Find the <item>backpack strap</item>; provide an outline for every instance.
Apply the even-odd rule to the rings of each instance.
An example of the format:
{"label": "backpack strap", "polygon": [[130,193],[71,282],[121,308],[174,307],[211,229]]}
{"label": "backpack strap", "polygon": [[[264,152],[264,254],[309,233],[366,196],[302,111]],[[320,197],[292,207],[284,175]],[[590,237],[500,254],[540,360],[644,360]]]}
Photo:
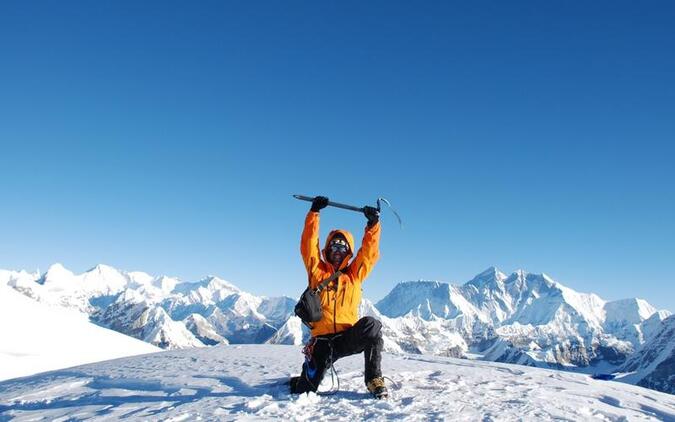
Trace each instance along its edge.
{"label": "backpack strap", "polygon": [[332,281],[336,279],[341,275],[343,274],[342,271],[338,270],[325,280],[320,283],[313,291],[316,295],[320,294],[323,289]]}

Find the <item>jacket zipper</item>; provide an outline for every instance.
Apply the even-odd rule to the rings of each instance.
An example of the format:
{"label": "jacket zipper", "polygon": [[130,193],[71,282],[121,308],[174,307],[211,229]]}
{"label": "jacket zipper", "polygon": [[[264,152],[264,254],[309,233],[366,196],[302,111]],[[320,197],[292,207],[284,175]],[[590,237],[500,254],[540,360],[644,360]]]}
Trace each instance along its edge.
{"label": "jacket zipper", "polygon": [[336,315],[337,297],[337,293],[339,290],[339,279],[340,278],[336,279],[336,284],[335,288],[333,301],[334,303],[334,313],[333,317],[334,333],[335,334],[337,333],[336,322]]}
{"label": "jacket zipper", "polygon": [[346,289],[343,289],[343,294],[341,306],[344,307],[344,303],[346,294]]}

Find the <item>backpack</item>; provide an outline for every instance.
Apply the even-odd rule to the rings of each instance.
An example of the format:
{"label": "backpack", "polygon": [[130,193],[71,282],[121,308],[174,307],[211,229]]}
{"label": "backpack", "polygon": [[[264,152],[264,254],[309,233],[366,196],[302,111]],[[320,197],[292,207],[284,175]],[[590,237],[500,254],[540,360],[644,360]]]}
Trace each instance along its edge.
{"label": "backpack", "polygon": [[315,289],[312,289],[308,286],[302,294],[294,309],[295,315],[299,317],[305,325],[307,325],[311,330],[312,326],[311,323],[320,321],[322,318],[322,310],[320,296],[321,291],[332,281],[338,278],[343,273],[338,270],[328,278],[320,283]]}

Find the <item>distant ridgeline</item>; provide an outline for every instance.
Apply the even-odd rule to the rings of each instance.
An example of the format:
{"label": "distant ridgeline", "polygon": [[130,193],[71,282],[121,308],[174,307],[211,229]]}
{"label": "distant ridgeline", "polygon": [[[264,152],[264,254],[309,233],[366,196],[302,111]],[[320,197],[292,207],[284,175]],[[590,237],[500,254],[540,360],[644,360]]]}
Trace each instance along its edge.
{"label": "distant ridgeline", "polygon": [[[628,299],[608,302],[593,294],[580,293],[561,285],[545,274],[530,274],[520,270],[507,275],[492,267],[460,286],[434,281],[413,281],[400,283],[376,305],[364,299],[360,311],[362,316],[371,315],[382,320],[386,351],[393,353],[412,353],[456,357],[470,357],[493,361],[586,372],[622,373],[615,379],[675,394],[674,374],[675,362],[675,318],[667,311],[659,311],[642,299]],[[309,333],[293,314],[296,299],[287,297],[270,298],[254,296],[219,278],[210,276],[198,282],[183,282],[167,276],[155,277],[142,272],[125,272],[102,264],[82,274],[76,275],[56,263],[44,274],[0,270],[0,284],[5,284],[38,301],[72,309],[85,314],[95,323],[166,349],[175,349],[233,343],[303,344]]]}

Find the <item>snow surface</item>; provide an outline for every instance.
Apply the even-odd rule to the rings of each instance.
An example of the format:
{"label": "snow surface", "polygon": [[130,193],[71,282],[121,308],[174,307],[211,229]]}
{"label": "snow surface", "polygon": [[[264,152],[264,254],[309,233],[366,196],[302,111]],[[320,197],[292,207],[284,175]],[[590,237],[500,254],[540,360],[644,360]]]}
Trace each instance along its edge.
{"label": "snow surface", "polygon": [[[621,383],[594,380],[584,375],[504,364],[428,356],[383,354],[383,371],[399,385],[389,382],[391,397],[385,401],[373,400],[365,389],[362,372],[363,356],[355,355],[336,362],[340,380],[340,392],[331,396],[321,396],[311,393],[292,397],[281,383],[298,372],[302,361],[300,347],[276,345],[222,345],[217,347],[163,352],[87,365],[0,383],[0,420],[81,420],[91,418],[98,420],[164,420],[168,421],[197,420],[417,420],[504,421],[527,420],[594,420],[615,421],[638,420],[675,420],[675,396]],[[321,389],[332,387],[328,376]]]}
{"label": "snow surface", "polygon": [[144,342],[92,324],[80,313],[62,308],[45,305],[27,297],[5,285],[0,285],[0,351],[0,380],[86,363],[107,360],[119,357],[155,352],[161,349]]}

